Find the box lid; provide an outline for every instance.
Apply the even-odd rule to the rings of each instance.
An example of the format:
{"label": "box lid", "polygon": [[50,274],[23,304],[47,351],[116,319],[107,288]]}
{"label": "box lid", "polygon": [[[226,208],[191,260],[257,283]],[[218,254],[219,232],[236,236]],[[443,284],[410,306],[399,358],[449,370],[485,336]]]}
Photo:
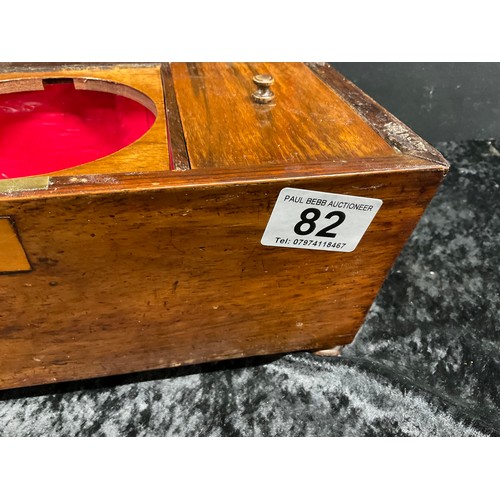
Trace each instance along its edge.
{"label": "box lid", "polygon": [[[394,156],[399,154],[336,93],[303,63],[173,63],[172,75],[190,163],[191,170],[218,167],[236,167],[283,164],[305,164],[344,159]],[[259,74],[273,75],[274,83],[271,88],[276,96],[272,104],[261,104],[254,101],[252,94],[257,88],[252,78]]]}
{"label": "box lid", "polygon": [[[84,195],[88,193],[172,189],[189,186],[195,188],[217,184],[223,185],[286,181],[291,183],[298,179],[309,178],[321,179],[346,175],[369,175],[375,172],[402,173],[412,170],[435,171],[442,176],[448,171],[448,163],[438,152],[387,111],[327,64],[317,63],[137,63],[115,64],[64,63],[60,66],[47,63],[41,67],[36,65],[0,64],[0,82],[19,84],[23,79],[68,78],[84,81],[86,87],[112,82],[125,85],[144,94],[153,102],[157,112],[157,119],[152,128],[141,138],[120,151],[92,162],[46,175],[0,181],[0,199],[28,198],[40,196]],[[257,103],[251,97],[257,88],[253,80],[259,74],[272,74],[275,100],[268,104]]]}

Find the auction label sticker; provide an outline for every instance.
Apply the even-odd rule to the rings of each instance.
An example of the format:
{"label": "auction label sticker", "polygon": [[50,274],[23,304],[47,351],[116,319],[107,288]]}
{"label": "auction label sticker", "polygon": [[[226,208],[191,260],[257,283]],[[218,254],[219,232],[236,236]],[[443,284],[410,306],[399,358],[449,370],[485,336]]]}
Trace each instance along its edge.
{"label": "auction label sticker", "polygon": [[380,199],[360,197],[291,188],[285,188],[281,191],[261,240],[262,245],[280,247],[345,252],[353,252],[383,203]]}

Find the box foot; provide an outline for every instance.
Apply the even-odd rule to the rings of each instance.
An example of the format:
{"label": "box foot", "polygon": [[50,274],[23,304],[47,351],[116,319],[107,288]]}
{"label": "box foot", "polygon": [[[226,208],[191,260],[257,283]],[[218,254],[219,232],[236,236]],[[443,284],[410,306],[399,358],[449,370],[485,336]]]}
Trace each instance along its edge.
{"label": "box foot", "polygon": [[312,355],[313,354],[318,356],[327,357],[336,357],[341,356],[343,349],[346,346],[342,345],[337,345],[329,349],[314,351],[310,351]]}

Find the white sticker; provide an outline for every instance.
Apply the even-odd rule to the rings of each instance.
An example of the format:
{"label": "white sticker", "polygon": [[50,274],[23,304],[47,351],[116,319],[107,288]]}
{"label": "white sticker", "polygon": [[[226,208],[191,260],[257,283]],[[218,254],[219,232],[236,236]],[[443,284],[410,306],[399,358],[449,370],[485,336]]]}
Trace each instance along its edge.
{"label": "white sticker", "polygon": [[268,223],[261,241],[263,245],[268,246],[344,252],[352,252],[357,246],[382,204],[382,200],[376,199],[290,188],[284,188],[280,193]]}

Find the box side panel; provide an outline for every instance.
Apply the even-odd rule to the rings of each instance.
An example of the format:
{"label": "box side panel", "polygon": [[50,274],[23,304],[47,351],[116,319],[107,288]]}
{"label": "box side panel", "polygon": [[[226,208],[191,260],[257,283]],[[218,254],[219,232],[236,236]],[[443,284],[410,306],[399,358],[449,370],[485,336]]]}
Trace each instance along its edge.
{"label": "box side panel", "polygon": [[[30,273],[0,275],[0,388],[5,388],[100,376],[222,359],[282,352],[325,348],[351,342],[393,261],[413,229],[442,177],[442,170],[424,170],[248,184],[41,199],[4,201],[0,205],[0,215],[13,217],[33,268]],[[383,199],[383,205],[354,252],[346,253],[267,247],[259,243],[278,195],[284,186]]]}

